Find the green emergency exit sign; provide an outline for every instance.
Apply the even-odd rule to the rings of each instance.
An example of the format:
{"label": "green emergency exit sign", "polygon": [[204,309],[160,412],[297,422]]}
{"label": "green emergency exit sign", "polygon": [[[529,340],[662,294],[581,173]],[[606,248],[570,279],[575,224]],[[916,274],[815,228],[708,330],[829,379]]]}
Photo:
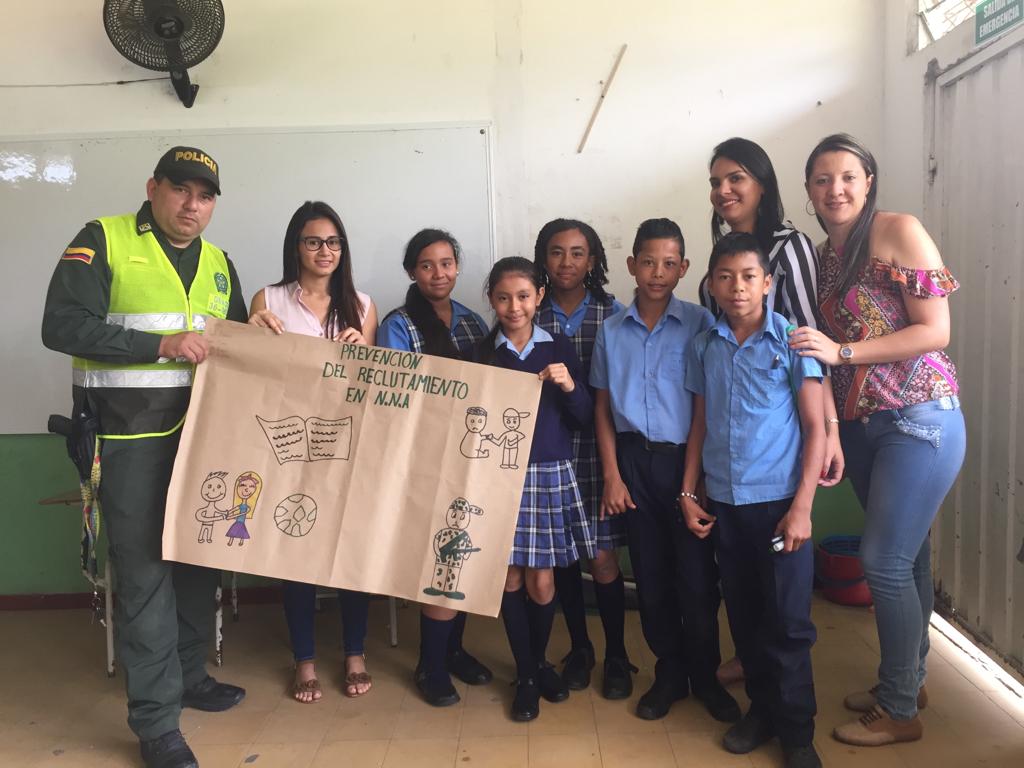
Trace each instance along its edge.
{"label": "green emergency exit sign", "polygon": [[1024,20],[1024,0],[988,0],[976,6],[975,23],[975,43],[979,44],[999,35]]}

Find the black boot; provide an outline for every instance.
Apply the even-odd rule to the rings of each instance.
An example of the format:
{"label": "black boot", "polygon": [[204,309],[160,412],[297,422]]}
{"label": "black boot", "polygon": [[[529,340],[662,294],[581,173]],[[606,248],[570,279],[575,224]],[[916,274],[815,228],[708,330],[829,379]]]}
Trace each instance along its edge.
{"label": "black boot", "polygon": [[457,677],[468,685],[481,685],[489,683],[493,677],[491,670],[464,649],[463,644],[463,637],[467,616],[466,612],[459,612],[453,621],[447,648],[447,667],[449,672]]}
{"label": "black boot", "polygon": [[531,677],[517,679],[514,683],[516,690],[511,709],[511,716],[514,721],[525,722],[538,718],[539,714],[540,689],[536,678]]}
{"label": "black boot", "polygon": [[415,684],[426,702],[432,706],[439,707],[449,706],[459,702],[460,697],[453,685],[445,665],[445,652],[453,621],[432,619],[421,612],[420,619],[421,638],[420,643],[420,656],[414,676]]}
{"label": "black boot", "polygon": [[686,698],[689,692],[688,685],[685,680],[681,681],[672,680],[666,675],[656,676],[653,685],[639,698],[636,713],[641,719],[652,720],[660,719],[666,716],[674,702]]}
{"label": "black boot", "polygon": [[247,693],[243,688],[229,684],[216,681],[213,677],[207,676],[204,680],[183,692],[181,706],[209,712],[217,712],[229,709],[242,701]]}
{"label": "black boot", "polygon": [[176,729],[154,739],[140,741],[140,747],[142,758],[147,768],[198,768],[198,763],[196,757],[185,741],[180,731]]}
{"label": "black boot", "polygon": [[702,702],[709,713],[716,721],[728,723],[737,723],[741,718],[741,713],[738,703],[716,680],[705,688],[693,690],[695,697]]}
{"label": "black boot", "polygon": [[639,670],[624,658],[606,657],[604,664],[604,670],[602,688],[602,694],[604,698],[611,700],[625,699],[631,696],[633,689],[631,674]]}
{"label": "black boot", "polygon": [[562,678],[566,686],[571,690],[584,690],[590,685],[591,671],[595,664],[594,650],[590,644],[584,647],[574,648],[563,658]]}
{"label": "black boot", "polygon": [[762,744],[772,739],[775,735],[773,726],[768,718],[750,710],[744,715],[740,721],[728,729],[723,739],[723,747],[732,754],[746,754],[752,751]]}

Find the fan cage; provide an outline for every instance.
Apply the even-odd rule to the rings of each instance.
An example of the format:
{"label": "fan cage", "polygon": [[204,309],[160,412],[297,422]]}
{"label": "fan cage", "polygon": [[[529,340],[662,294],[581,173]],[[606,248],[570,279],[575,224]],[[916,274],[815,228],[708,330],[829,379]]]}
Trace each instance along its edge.
{"label": "fan cage", "polygon": [[225,20],[222,0],[168,0],[161,4],[170,9],[176,8],[184,23],[184,32],[178,41],[181,49],[181,61],[175,62],[170,61],[166,48],[166,41],[146,25],[145,0],[105,0],[103,12],[105,30],[114,47],[127,59],[146,69],[165,72],[178,67],[188,68],[199,64],[211,54],[222,37]]}

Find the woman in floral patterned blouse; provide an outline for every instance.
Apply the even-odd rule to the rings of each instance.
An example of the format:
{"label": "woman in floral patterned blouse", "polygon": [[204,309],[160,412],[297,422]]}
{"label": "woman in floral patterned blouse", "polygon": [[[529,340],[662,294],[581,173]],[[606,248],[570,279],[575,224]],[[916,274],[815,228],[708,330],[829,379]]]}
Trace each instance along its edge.
{"label": "woman in floral patterned blouse", "polygon": [[965,424],[959,408],[956,368],[943,350],[949,344],[949,294],[959,287],[921,223],[914,216],[876,210],[878,184],[876,159],[849,135],[840,134],[825,138],[813,149],[805,168],[806,190],[828,239],[820,246],[819,303],[823,330],[801,327],[791,335],[791,346],[832,366],[832,384],[847,472],[866,514],[860,554],[875,606],[881,658],[878,683],[868,691],[851,694],[843,703],[864,716],[835,729],[836,739],[863,747],[920,739],[923,729],[917,711],[928,702],[924,685],[929,623],[934,597],[930,566],[929,527],[956,478],[965,454]]}

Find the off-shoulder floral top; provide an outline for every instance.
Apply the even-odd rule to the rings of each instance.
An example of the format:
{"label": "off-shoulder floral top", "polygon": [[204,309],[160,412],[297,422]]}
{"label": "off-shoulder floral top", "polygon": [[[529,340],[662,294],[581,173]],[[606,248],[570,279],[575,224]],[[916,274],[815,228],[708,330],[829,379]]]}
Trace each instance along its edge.
{"label": "off-shoulder floral top", "polygon": [[[946,266],[935,270],[918,270],[901,267],[873,259],[866,265],[857,284],[841,297],[836,294],[841,267],[840,257],[827,241],[820,248],[820,264],[818,297],[824,333],[840,344],[857,342],[893,333],[911,324],[902,296],[906,295],[920,298],[945,297],[960,287]],[[896,362],[841,366],[832,368],[833,391],[840,418],[855,419],[883,410],[893,409],[958,394],[955,365],[944,352],[938,351]]]}

